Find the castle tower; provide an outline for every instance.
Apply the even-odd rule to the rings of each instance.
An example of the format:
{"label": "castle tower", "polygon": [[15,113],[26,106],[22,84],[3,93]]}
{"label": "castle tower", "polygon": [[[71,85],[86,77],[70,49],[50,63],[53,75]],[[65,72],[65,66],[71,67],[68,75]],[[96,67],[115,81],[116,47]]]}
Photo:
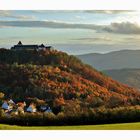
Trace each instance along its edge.
{"label": "castle tower", "polygon": [[22,45],[22,42],[20,40],[17,45]]}

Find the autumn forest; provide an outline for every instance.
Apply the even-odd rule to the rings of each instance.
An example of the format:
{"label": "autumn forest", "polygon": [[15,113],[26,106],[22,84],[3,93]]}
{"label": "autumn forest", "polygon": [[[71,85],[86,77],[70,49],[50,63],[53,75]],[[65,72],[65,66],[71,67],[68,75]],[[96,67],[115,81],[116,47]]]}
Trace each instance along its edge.
{"label": "autumn forest", "polygon": [[[16,124],[21,125],[63,125],[86,124],[92,124],[124,122],[140,121],[139,114],[140,116],[140,92],[137,90],[128,86],[113,80],[90,66],[81,62],[79,59],[74,56],[55,50],[42,50],[38,51],[34,50],[27,50],[17,51],[6,49],[0,49],[0,106],[2,106],[3,102],[7,100],[12,99],[16,103],[22,102],[26,102],[28,107],[32,102],[36,107],[38,112],[32,113],[25,112],[24,114],[20,113],[17,115],[12,111],[8,117],[2,108],[0,110],[0,123]],[[41,106],[49,106],[52,111],[47,113],[42,112],[40,109]]]}

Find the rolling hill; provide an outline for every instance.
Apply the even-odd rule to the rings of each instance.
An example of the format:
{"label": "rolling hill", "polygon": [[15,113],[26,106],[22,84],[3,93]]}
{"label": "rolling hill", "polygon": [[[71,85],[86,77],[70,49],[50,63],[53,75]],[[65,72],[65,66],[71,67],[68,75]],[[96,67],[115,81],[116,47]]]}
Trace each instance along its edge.
{"label": "rolling hill", "polygon": [[116,69],[131,68],[140,68],[140,62],[139,64],[140,58],[140,50],[122,50],[120,51],[116,51],[103,54],[95,53],[79,55],[77,57],[80,59],[85,63],[89,64],[97,69],[101,71],[104,70]]}
{"label": "rolling hill", "polygon": [[132,87],[134,87],[140,89],[140,69],[122,69],[118,70],[106,70],[102,72],[116,80],[126,84]]}

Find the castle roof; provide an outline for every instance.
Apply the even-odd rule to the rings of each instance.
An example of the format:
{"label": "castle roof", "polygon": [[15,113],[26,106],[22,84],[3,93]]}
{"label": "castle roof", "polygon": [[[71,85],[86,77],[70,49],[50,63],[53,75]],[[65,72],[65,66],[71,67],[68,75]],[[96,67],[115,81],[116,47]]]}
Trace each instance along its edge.
{"label": "castle roof", "polygon": [[13,45],[15,46],[10,49],[16,49],[14,50],[19,49],[17,50],[29,49],[33,50],[36,49],[50,49],[53,47],[51,46],[46,46],[43,44],[39,45],[33,44],[35,45],[23,45],[21,41],[19,41],[17,45]]}

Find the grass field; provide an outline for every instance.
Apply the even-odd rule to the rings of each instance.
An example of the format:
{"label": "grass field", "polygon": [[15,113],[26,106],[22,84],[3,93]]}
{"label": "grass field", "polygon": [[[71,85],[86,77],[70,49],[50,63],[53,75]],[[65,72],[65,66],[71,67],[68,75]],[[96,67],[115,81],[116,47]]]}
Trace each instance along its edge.
{"label": "grass field", "polygon": [[140,123],[124,123],[120,124],[113,124],[97,125],[90,125],[74,126],[47,126],[31,127],[26,127],[22,126],[10,125],[0,124],[0,130],[140,130]]}

